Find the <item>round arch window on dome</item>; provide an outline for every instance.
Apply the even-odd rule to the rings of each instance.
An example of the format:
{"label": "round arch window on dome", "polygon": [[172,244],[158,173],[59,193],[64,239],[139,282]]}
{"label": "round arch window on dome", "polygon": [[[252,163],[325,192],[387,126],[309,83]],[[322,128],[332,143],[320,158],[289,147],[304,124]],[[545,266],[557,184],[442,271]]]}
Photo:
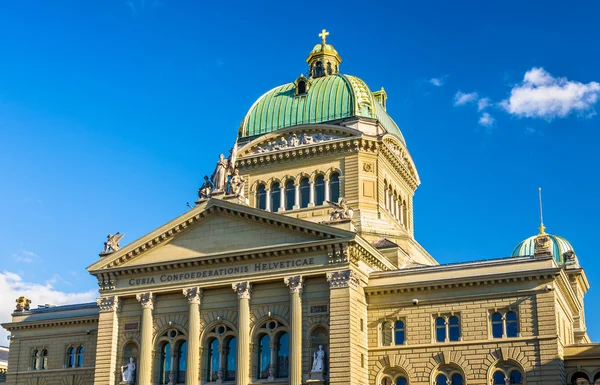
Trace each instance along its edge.
{"label": "round arch window on dome", "polygon": [[311,84],[310,80],[308,79],[303,75],[302,75],[294,81],[295,91],[295,96],[302,96],[307,94]]}

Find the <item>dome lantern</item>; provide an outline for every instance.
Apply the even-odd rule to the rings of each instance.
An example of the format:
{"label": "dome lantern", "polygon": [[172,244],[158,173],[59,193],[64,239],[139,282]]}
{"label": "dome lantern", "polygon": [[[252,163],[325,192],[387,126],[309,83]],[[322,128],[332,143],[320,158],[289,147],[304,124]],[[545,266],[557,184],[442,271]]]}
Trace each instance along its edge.
{"label": "dome lantern", "polygon": [[329,32],[323,29],[319,36],[322,40],[321,44],[316,44],[306,60],[309,66],[309,78],[317,78],[329,75],[333,75],[339,73],[339,66],[342,60],[337,52],[332,45],[326,43],[326,39],[329,34]]}

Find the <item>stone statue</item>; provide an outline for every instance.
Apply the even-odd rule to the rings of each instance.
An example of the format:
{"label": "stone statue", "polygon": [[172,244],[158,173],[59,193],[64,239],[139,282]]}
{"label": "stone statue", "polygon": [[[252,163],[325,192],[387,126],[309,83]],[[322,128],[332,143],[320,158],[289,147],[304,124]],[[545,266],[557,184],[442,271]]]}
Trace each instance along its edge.
{"label": "stone statue", "polygon": [[28,298],[24,296],[21,296],[16,299],[16,305],[15,312],[29,311],[31,302]]}
{"label": "stone statue", "polygon": [[347,206],[346,200],[343,197],[339,203],[330,201],[326,201],[334,210],[330,216],[330,221],[336,221],[350,219],[353,217],[353,210]]}
{"label": "stone statue", "polygon": [[313,361],[312,368],[311,372],[323,372],[324,370],[324,359],[325,353],[322,345],[319,345],[318,349],[317,351],[313,353]]}
{"label": "stone statue", "polygon": [[200,200],[209,198],[212,191],[214,187],[213,183],[209,180],[209,178],[206,174],[204,177],[204,182],[200,188],[198,190],[198,196]]}
{"label": "stone statue", "polygon": [[297,147],[300,143],[300,142],[296,134],[294,132],[289,139],[290,145],[292,147]]}
{"label": "stone statue", "polygon": [[235,169],[232,177],[230,180],[231,191],[230,193],[234,195],[243,197],[244,195],[244,190],[245,182],[244,178],[239,175],[239,170]]}
{"label": "stone statue", "polygon": [[224,155],[220,153],[220,158],[212,175],[211,179],[214,186],[214,191],[224,191],[226,187],[227,176],[228,166],[228,160],[224,159]]}
{"label": "stone statue", "polygon": [[134,358],[130,357],[129,363],[126,365],[121,367],[122,371],[122,382],[127,383],[133,383],[134,381],[134,374],[136,366],[135,367]]}
{"label": "stone statue", "polygon": [[229,169],[230,170],[228,170],[230,174],[233,174],[236,167],[238,148],[237,139],[234,145],[234,146],[230,151],[230,155],[228,159]]}
{"label": "stone statue", "polygon": [[124,234],[120,234],[120,232],[115,233],[114,235],[110,234],[107,236],[107,240],[104,244],[104,249],[102,253],[100,254],[106,254],[111,253],[120,249],[120,245],[119,244],[120,240],[124,237]]}

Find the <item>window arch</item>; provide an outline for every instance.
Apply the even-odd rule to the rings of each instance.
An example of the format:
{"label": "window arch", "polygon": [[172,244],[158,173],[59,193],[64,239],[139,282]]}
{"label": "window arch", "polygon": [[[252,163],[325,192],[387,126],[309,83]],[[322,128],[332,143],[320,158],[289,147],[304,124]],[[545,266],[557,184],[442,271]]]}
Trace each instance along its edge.
{"label": "window arch", "polygon": [[506,338],[504,337],[513,338],[519,336],[518,325],[518,313],[512,310],[508,310],[501,311],[495,310],[491,317],[491,329],[493,338]]}
{"label": "window arch", "polygon": [[306,82],[303,80],[302,80],[298,82],[297,89],[297,95],[301,95],[306,93]]}
{"label": "window arch", "polygon": [[294,180],[290,179],[286,181],[285,186],[285,209],[286,211],[293,210],[295,201],[295,189]]}
{"label": "window arch", "polygon": [[384,346],[391,346],[393,337],[392,332],[393,334],[393,328],[391,323],[389,322],[383,322],[381,326],[381,345]]}
{"label": "window arch", "polygon": [[497,312],[495,312],[492,316],[492,334],[493,338],[502,338],[504,331],[503,321],[503,317],[501,313]]}
{"label": "window arch", "polygon": [[227,381],[231,381],[235,380],[237,365],[237,346],[236,331],[228,324],[220,323],[207,328],[207,333],[204,338],[206,354],[205,359],[206,367],[206,382]]}
{"label": "window arch", "polygon": [[289,336],[286,327],[280,322],[274,319],[270,319],[260,324],[255,334],[257,350],[256,359],[256,377],[259,379],[268,379],[270,382],[276,378],[287,378],[289,373]]}
{"label": "window arch", "polygon": [[172,367],[171,343],[167,342],[161,343],[160,354],[159,379],[159,384],[169,384],[169,374],[171,373]]}
{"label": "window arch", "polygon": [[74,347],[70,347],[67,349],[66,356],[66,366],[67,368],[71,368],[75,367],[76,359],[76,352]]}
{"label": "window arch", "polygon": [[154,365],[157,370],[155,375],[158,379],[158,384],[169,384],[171,376],[176,383],[185,382],[187,351],[187,343],[184,335],[179,329],[171,328],[159,334],[156,344],[157,357]]}
{"label": "window arch", "polygon": [[300,199],[299,197],[300,208],[305,208],[309,206],[310,200],[310,185],[309,178],[306,177],[301,179],[299,191],[300,191]]}
{"label": "window arch", "polygon": [[461,370],[455,367],[451,366],[447,366],[441,368],[434,372],[435,377],[435,385],[464,385],[464,376]]}
{"label": "window arch", "polygon": [[458,317],[457,316],[453,316],[449,318],[449,340],[452,341],[459,341],[460,339],[460,321]]}
{"label": "window arch", "polygon": [[266,210],[267,195],[266,188],[264,184],[262,184],[257,187],[256,192],[256,208],[264,210]]}
{"label": "window arch", "polygon": [[444,318],[442,317],[438,317],[435,322],[436,332],[436,341],[439,342],[445,342],[446,340],[446,322]]}
{"label": "window arch", "polygon": [[336,171],[330,175],[329,181],[330,197],[330,201],[337,202],[339,201],[340,195],[340,180],[339,175]]}
{"label": "window arch", "polygon": [[575,372],[571,377],[571,384],[574,385],[586,385],[590,384],[589,378],[587,374],[582,372]]}
{"label": "window arch", "polygon": [[281,194],[280,185],[277,181],[271,185],[270,194],[270,203],[271,201],[270,207],[272,212],[277,212],[279,209],[281,205]]}
{"label": "window arch", "polygon": [[48,367],[48,351],[45,349],[43,349],[41,353],[41,360],[40,364],[41,364],[40,368],[43,369],[47,369]]}
{"label": "window arch", "polygon": [[394,327],[394,339],[395,345],[403,345],[405,341],[405,325],[404,321],[399,320],[395,322]]}
{"label": "window arch", "polygon": [[36,349],[32,352],[32,359],[31,363],[33,371],[34,370],[36,370],[40,368],[40,351]]}
{"label": "window arch", "polygon": [[315,205],[318,206],[323,205],[325,200],[325,179],[323,175],[318,175],[315,179]]}
{"label": "window arch", "polygon": [[515,366],[515,363],[511,361],[505,362],[499,362],[494,366],[492,366],[491,384],[494,385],[519,384],[523,384],[523,373],[520,368]]}
{"label": "window arch", "polygon": [[78,367],[83,367],[84,357],[84,348],[83,346],[79,346],[76,351],[76,357],[75,366]]}

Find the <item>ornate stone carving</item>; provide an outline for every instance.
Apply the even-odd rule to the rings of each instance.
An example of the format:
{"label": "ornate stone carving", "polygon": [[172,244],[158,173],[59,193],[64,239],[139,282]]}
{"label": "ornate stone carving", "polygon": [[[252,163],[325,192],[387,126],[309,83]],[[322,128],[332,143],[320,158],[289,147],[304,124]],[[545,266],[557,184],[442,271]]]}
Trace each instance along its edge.
{"label": "ornate stone carving", "polygon": [[369,162],[365,162],[364,164],[363,162],[363,171],[371,173],[373,172],[373,164]]}
{"label": "ornate stone carving", "polygon": [[302,276],[293,276],[289,277],[285,277],[284,280],[285,284],[289,287],[291,293],[301,293],[303,288],[303,280]]}
{"label": "ornate stone carving", "polygon": [[355,273],[350,270],[345,270],[341,271],[331,272],[327,273],[327,279],[329,283],[330,288],[339,288],[350,287],[350,286],[354,287],[358,286],[359,280]]}
{"label": "ornate stone carving", "polygon": [[353,210],[349,207],[347,205],[345,198],[341,198],[340,203],[330,201],[326,201],[334,210],[330,215],[330,222],[336,221],[347,220],[352,219],[353,215]]}
{"label": "ornate stone carving", "polygon": [[191,288],[183,289],[183,293],[187,298],[190,304],[200,304],[200,303],[202,296],[202,289],[201,289],[197,287],[195,287]]}
{"label": "ornate stone carving", "polygon": [[130,384],[134,383],[135,379],[134,373],[136,368],[133,357],[130,357],[129,363],[126,365],[121,367],[122,375],[122,382]]}
{"label": "ornate stone carving", "polygon": [[106,297],[96,298],[96,302],[100,312],[108,312],[117,311],[119,310],[120,302],[118,297],[116,296],[110,296]]}
{"label": "ornate stone carving", "polygon": [[230,180],[230,187],[231,189],[230,194],[232,194],[236,196],[244,197],[244,190],[245,182],[244,178],[239,175],[239,171],[238,169],[234,169],[233,175]]}
{"label": "ornate stone carving", "polygon": [[217,162],[216,167],[211,177],[211,180],[214,187],[214,191],[218,191],[220,192],[226,190],[227,174],[229,167],[229,161],[225,159],[223,154],[220,154],[220,158]]}
{"label": "ornate stone carving", "polygon": [[214,186],[207,175],[205,175],[204,178],[204,182],[200,188],[198,190],[198,195],[199,199],[197,201],[198,204],[199,202],[210,198]]}
{"label": "ornate stone carving", "polygon": [[252,288],[250,283],[246,281],[242,282],[234,283],[232,285],[233,290],[237,292],[238,298],[243,299],[250,299],[251,292]]}
{"label": "ornate stone carving", "polygon": [[254,148],[252,154],[258,154],[275,151],[304,146],[342,138],[342,136],[321,133],[309,134],[302,134],[298,135],[293,133],[286,136],[282,136],[273,140],[267,141],[266,143],[258,145]]}
{"label": "ornate stone carving", "polygon": [[153,295],[153,293],[149,292],[149,293],[136,294],[136,298],[141,304],[142,308],[146,309],[148,308],[153,309],[154,307],[155,298]]}
{"label": "ornate stone carving", "polygon": [[322,373],[324,368],[324,362],[325,352],[322,345],[319,345],[319,346],[317,351],[313,353],[313,360],[311,372],[313,373],[320,372]]}
{"label": "ornate stone carving", "polygon": [[551,255],[551,242],[548,236],[544,234],[541,234],[536,237],[534,241],[535,243],[535,247],[534,256],[540,256]]}
{"label": "ornate stone carving", "polygon": [[29,311],[31,302],[28,298],[24,296],[20,296],[15,300],[16,304],[15,311],[13,312],[18,313],[24,311]]}
{"label": "ornate stone carving", "polygon": [[115,234],[108,234],[106,243],[105,241],[104,244],[104,250],[99,254],[102,256],[109,254],[120,249],[120,243],[119,245],[120,240],[124,237],[125,234],[120,234],[122,233],[118,232]]}

